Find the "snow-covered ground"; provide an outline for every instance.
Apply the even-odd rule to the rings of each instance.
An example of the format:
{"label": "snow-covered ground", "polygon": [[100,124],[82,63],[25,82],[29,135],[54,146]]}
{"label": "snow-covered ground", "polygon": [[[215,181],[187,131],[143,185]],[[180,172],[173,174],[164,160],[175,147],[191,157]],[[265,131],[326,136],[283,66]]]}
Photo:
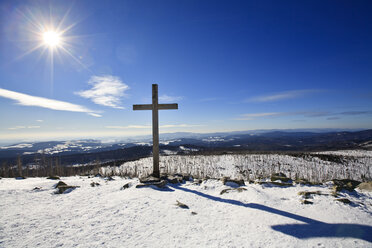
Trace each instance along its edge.
{"label": "snow-covered ground", "polygon": [[[198,185],[189,182],[177,185],[170,184],[165,190],[150,188],[135,188],[138,180],[115,177],[116,180],[107,182],[102,178],[68,177],[61,180],[70,185],[81,186],[66,194],[54,194],[56,181],[40,178],[29,178],[24,180],[0,179],[0,247],[372,247],[372,194],[364,192],[343,193],[343,196],[351,200],[352,204],[337,203],[330,194],[329,186],[296,186],[285,188],[271,187],[255,184],[248,184],[243,192],[232,192],[221,195],[221,191],[229,187],[216,180],[208,180]],[[317,191],[321,191],[325,195],[313,195],[312,205],[301,204],[298,191]],[[177,201],[187,204],[190,209],[183,209],[176,206]],[[127,183],[131,183],[132,187],[122,190],[122,186]],[[91,187],[91,182],[98,182],[101,186]],[[32,190],[36,187],[41,190]]]}

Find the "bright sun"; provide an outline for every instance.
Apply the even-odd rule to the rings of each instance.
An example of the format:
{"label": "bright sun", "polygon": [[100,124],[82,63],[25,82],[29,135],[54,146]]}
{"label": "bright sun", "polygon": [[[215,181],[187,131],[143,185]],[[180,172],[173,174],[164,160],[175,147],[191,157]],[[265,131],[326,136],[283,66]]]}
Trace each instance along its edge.
{"label": "bright sun", "polygon": [[54,31],[47,31],[43,33],[43,36],[44,44],[52,48],[58,46],[60,44],[61,40],[61,35],[58,33]]}

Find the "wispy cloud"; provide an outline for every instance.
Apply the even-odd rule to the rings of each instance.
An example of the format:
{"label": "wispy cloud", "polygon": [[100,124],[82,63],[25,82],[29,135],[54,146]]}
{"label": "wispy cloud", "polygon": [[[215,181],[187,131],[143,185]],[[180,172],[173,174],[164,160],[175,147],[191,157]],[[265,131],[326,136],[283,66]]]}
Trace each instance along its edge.
{"label": "wispy cloud", "polygon": [[14,127],[10,127],[7,129],[11,130],[24,129],[27,127],[23,126],[16,126]]}
{"label": "wispy cloud", "polygon": [[266,118],[288,116],[301,116],[309,118],[312,118],[327,117],[327,120],[335,120],[340,119],[341,116],[347,116],[368,115],[372,115],[372,111],[353,111],[341,112],[319,111],[299,111],[295,112],[275,112],[253,113],[243,114],[234,120],[252,120],[260,118]]}
{"label": "wispy cloud", "polygon": [[105,128],[112,129],[144,129],[151,128],[151,125],[130,125],[128,126],[105,126]]}
{"label": "wispy cloud", "polygon": [[43,120],[39,120],[41,119],[35,121],[39,122],[43,122]]}
{"label": "wispy cloud", "polygon": [[39,126],[28,126],[27,128],[32,129],[36,129],[41,127]]}
{"label": "wispy cloud", "polygon": [[102,117],[97,112],[89,109],[83,106],[62,101],[41,97],[33,96],[13,91],[2,89],[0,87],[0,97],[2,97],[14,100],[18,105],[27,106],[33,106],[45,108],[49,109],[62,111],[81,112],[97,117]]}
{"label": "wispy cloud", "polygon": [[9,127],[8,130],[12,130],[25,129],[37,129],[41,127],[39,126],[17,126],[13,127]]}
{"label": "wispy cloud", "polygon": [[297,115],[302,115],[306,117],[324,117],[329,116],[334,114],[334,113],[327,111],[306,111],[302,112],[293,112],[288,114]]}
{"label": "wispy cloud", "polygon": [[[150,125],[129,125],[127,126],[107,126],[104,128],[113,129],[149,129],[153,127]],[[161,125],[160,128],[177,128],[184,127],[182,128],[196,127],[203,126],[201,125],[182,124],[171,124],[169,125]]]}
{"label": "wispy cloud", "polygon": [[177,96],[161,95],[163,96],[159,96],[159,101],[162,102],[171,103],[179,101],[180,101],[184,98],[181,96]]}
{"label": "wispy cloud", "polygon": [[275,112],[270,112],[268,113],[255,113],[243,114],[238,118],[235,119],[238,120],[251,120],[263,117],[267,117],[280,116],[284,115],[287,113]]}
{"label": "wispy cloud", "polygon": [[327,120],[339,120],[341,118],[337,117],[328,117]]}
{"label": "wispy cloud", "polygon": [[309,89],[307,90],[296,90],[281,92],[275,93],[268,95],[258,96],[246,99],[246,102],[267,102],[283,100],[288,99],[297,98],[305,95],[306,94],[307,94],[319,91],[320,90]]}
{"label": "wispy cloud", "polygon": [[88,90],[76,92],[74,93],[82,97],[89,99],[95,103],[101,105],[105,106],[120,109],[125,108],[119,105],[121,104],[120,98],[125,96],[125,91],[129,89],[129,86],[122,82],[120,78],[115,76],[107,75],[102,76],[92,76],[88,82],[88,84],[92,85],[92,88]]}
{"label": "wispy cloud", "polygon": [[87,113],[90,115],[94,117],[102,117],[102,115],[101,114],[93,113]]}
{"label": "wispy cloud", "polygon": [[172,124],[170,125],[162,125],[159,127],[164,128],[177,128],[181,127],[185,128],[194,127],[199,127],[204,125],[197,125],[183,124],[172,125]]}
{"label": "wispy cloud", "polygon": [[350,116],[361,115],[367,115],[372,114],[372,111],[348,111],[346,112],[342,112],[338,114],[341,115],[346,115]]}

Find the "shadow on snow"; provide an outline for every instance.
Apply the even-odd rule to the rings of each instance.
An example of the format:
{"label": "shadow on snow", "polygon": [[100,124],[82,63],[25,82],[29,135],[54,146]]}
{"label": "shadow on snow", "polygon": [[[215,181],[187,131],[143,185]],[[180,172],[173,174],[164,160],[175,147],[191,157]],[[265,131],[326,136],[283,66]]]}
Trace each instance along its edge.
{"label": "shadow on snow", "polygon": [[272,226],[272,229],[300,239],[304,239],[320,237],[341,238],[356,238],[371,242],[372,242],[372,226],[356,224],[349,224],[339,223],[331,224],[319,221],[309,218],[288,212],[255,203],[245,203],[235,200],[225,199],[182,187],[178,185],[172,185],[173,188],[198,195],[205,198],[216,201],[259,210],[279,215],[307,223],[305,224],[292,224],[276,225]]}

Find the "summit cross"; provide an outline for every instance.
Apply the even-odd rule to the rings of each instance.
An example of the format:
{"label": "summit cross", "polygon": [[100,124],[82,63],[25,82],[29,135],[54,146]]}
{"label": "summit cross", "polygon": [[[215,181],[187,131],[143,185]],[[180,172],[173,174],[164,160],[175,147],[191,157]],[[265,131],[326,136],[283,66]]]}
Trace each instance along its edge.
{"label": "summit cross", "polygon": [[178,109],[178,104],[175,103],[171,104],[159,104],[158,101],[158,85],[156,84],[152,84],[152,104],[137,104],[133,105],[133,110],[152,110],[152,123],[153,145],[153,172],[152,176],[157,177],[155,178],[160,178],[159,159],[159,129],[158,114],[158,110],[177,109]]}

